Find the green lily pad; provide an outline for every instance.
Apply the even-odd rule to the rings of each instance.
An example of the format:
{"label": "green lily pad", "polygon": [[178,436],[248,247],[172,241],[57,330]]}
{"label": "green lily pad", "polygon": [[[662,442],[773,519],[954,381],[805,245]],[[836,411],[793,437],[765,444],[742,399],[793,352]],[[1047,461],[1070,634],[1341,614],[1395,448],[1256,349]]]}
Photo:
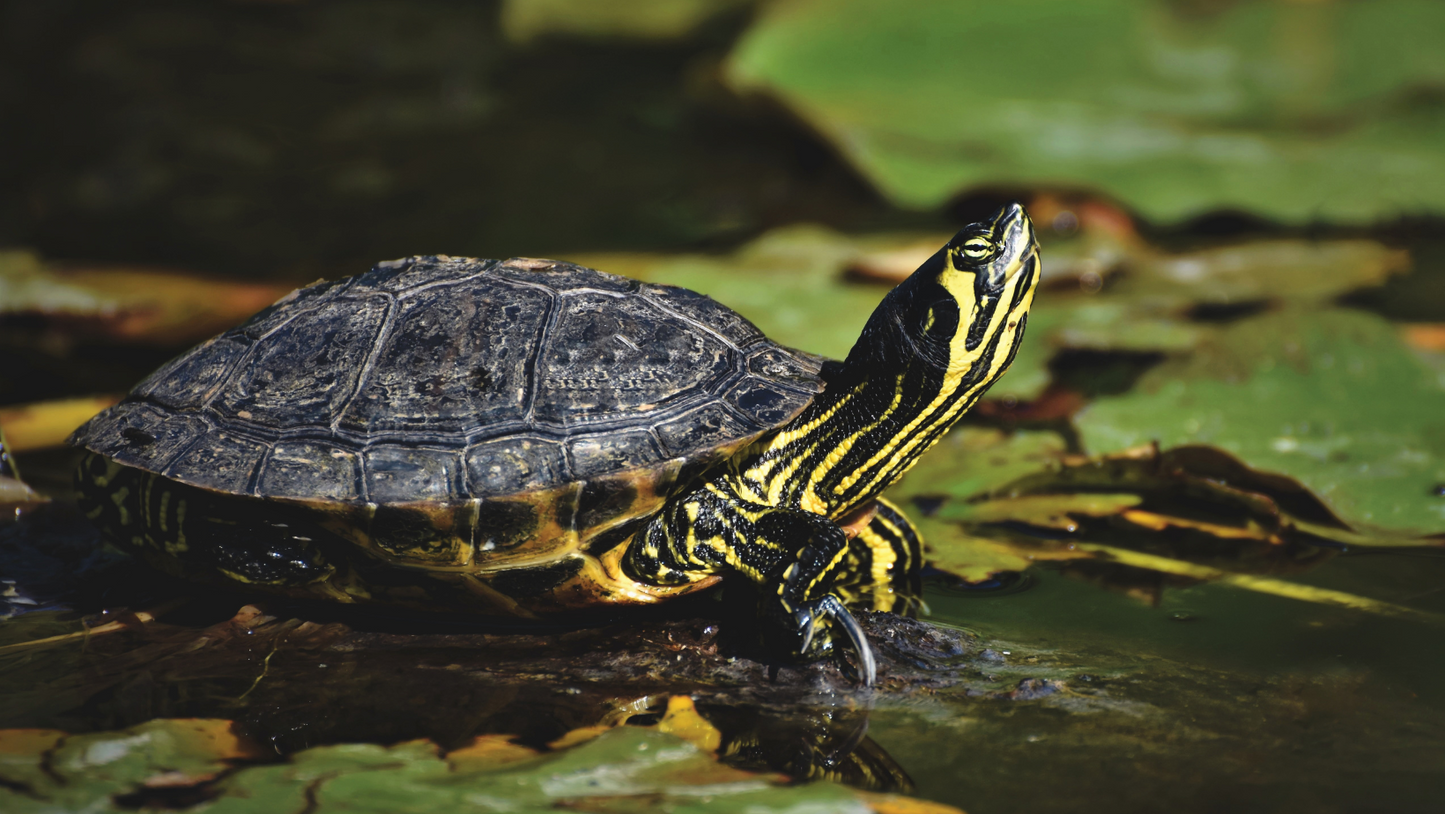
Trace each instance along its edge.
{"label": "green lily pad", "polygon": [[1445,528],[1445,500],[1433,492],[1445,479],[1445,382],[1403,346],[1393,326],[1371,314],[1330,308],[1319,312],[1286,311],[1244,320],[1222,328],[1192,354],[1167,363],[1147,373],[1133,392],[1097,401],[1079,414],[1076,422],[1088,451],[1101,453],[1155,441],[1162,445],[1209,444],[1232,452],[1256,468],[1285,474],[1302,482],[1350,524],[1434,534]]}
{"label": "green lily pad", "polygon": [[1367,222],[1406,213],[1445,212],[1445,107],[1431,91],[1445,76],[1439,32],[1445,29],[1445,6],[1422,0],[1382,0],[1372,3],[1235,3],[1199,9],[1189,3],[1109,1],[1078,3],[1038,0],[978,5],[938,0],[901,4],[881,0],[793,1],[772,4],[733,51],[727,77],[737,90],[769,92],[809,122],[890,199],[904,207],[931,208],[970,188],[1025,185],[1091,188],[1116,197],[1151,219],[1170,223],[1216,209],[1237,209],[1288,222]]}
{"label": "green lily pad", "polygon": [[843,358],[849,352],[867,320],[887,291],[885,287],[844,281],[843,271],[861,251],[859,242],[819,226],[798,226],[773,230],[728,256],[688,255],[583,255],[564,258],[609,272],[659,283],[685,287],[708,295],[750,319],[771,338],[780,343],[833,358]]}
{"label": "green lily pad", "polygon": [[104,810],[122,810],[109,797],[146,789],[154,791],[197,786],[212,781],[238,761],[253,760],[263,755],[257,745],[233,733],[231,721],[208,719],[154,720],[123,731],[71,736],[51,730],[0,730],[0,805],[6,812]]}
{"label": "green lily pad", "polygon": [[[307,749],[284,763],[246,766],[261,756],[252,746],[230,735],[230,722],[157,719],[129,730],[71,737],[52,730],[0,730],[0,803],[6,811],[124,811],[168,801],[168,808],[190,808],[176,799],[204,802],[204,810],[217,813],[312,811],[420,812],[427,811],[537,811],[542,810],[728,812],[744,810],[869,812],[880,810],[885,800],[906,806],[904,798],[862,795],[830,781],[788,786],[781,777],[728,768],[694,744],[663,731],[619,726],[577,745],[529,758],[506,752],[500,759],[448,761],[435,743],[419,739],[390,746],[345,744]],[[957,809],[919,802],[919,810],[953,813]]]}
{"label": "green lily pad", "polygon": [[1109,277],[1108,285],[1075,291],[1047,290],[1040,296],[1029,317],[1029,335],[1015,363],[1015,372],[991,392],[994,397],[1034,398],[1049,381],[1048,364],[1057,351],[1067,350],[1178,355],[1191,351],[1218,333],[1219,323],[1188,318],[1195,309],[1263,308],[1286,303],[1293,307],[1315,306],[1355,290],[1379,284],[1410,267],[1408,255],[1370,240],[1305,241],[1281,240],[1236,244],[1183,253],[1165,253],[1144,245],[1117,245],[1100,249],[1098,241],[1078,240],[1044,250],[1044,263],[1066,266],[1077,259],[1076,245],[1094,243],[1093,256],[1111,256],[1107,269],[1092,261],[1073,265],[1099,270]]}
{"label": "green lily pad", "polygon": [[1009,434],[996,429],[962,426],[944,436],[889,493],[898,500],[909,500],[916,497],[944,497],[962,500],[994,492],[1010,482],[1039,471],[1060,460],[1067,452],[1064,439],[1054,432],[1025,431]]}
{"label": "green lily pad", "polygon": [[1282,299],[1304,302],[1323,302],[1355,289],[1382,284],[1387,278],[1409,267],[1408,254],[1369,240],[1335,240],[1331,241],[1275,240],[1227,245],[1189,253],[1167,254],[1146,250],[1136,251],[1125,263],[1125,276],[1109,294],[1163,307],[1197,304],[1223,305]]}
{"label": "green lily pad", "polygon": [[1047,562],[1062,572],[1157,606],[1166,586],[1214,582],[1257,593],[1445,626],[1445,616],[1383,599],[1281,578],[1316,568],[1341,551],[1357,547],[1440,548],[1442,539],[1351,528],[1297,480],[1256,469],[1211,446],[1185,446],[1162,452],[1153,444],[1095,458],[1065,454],[1061,438],[1042,432],[1005,433],[964,426],[943,441],[937,455],[923,463],[891,493],[896,500],[914,503],[930,566],[970,583],[982,583]]}

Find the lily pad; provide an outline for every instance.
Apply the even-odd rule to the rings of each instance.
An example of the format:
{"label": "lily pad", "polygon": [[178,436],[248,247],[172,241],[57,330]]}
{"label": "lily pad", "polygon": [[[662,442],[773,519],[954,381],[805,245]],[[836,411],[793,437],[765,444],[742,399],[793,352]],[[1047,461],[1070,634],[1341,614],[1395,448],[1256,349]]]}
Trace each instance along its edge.
{"label": "lily pad", "polygon": [[1341,551],[1359,547],[1442,547],[1445,539],[1353,530],[1297,480],[1252,468],[1218,449],[1198,445],[1161,451],[1153,445],[1095,458],[1066,454],[1061,438],[1047,432],[1023,432],[1009,436],[997,430],[964,427],[943,440],[932,462],[925,460],[893,493],[893,498],[912,502],[920,512],[929,565],[971,583],[985,583],[1043,562],[1063,563],[1063,571],[1157,604],[1166,583],[1218,582],[1253,591],[1445,626],[1445,618],[1398,604],[1279,579],[1277,575],[1308,571]]}
{"label": "lily pad", "polygon": [[545,754],[519,746],[479,751],[473,744],[446,756],[435,743],[419,739],[394,745],[344,744],[307,749],[281,764],[246,766],[262,756],[256,747],[231,733],[231,721],[159,719],[129,730],[72,737],[53,730],[0,730],[0,799],[8,812],[82,810],[102,812],[159,807],[187,809],[200,802],[208,812],[367,811],[503,811],[567,809],[627,812],[639,810],[721,812],[744,810],[957,813],[952,807],[888,795],[864,795],[828,781],[790,786],[783,777],[726,767],[705,749],[658,728],[630,726],[609,729],[576,745]]}
{"label": "lily pad", "polygon": [[80,330],[130,342],[166,345],[201,340],[235,325],[288,292],[294,285],[233,282],[166,270],[125,267],[50,267],[29,251],[0,251],[0,316],[16,314],[31,315],[62,323],[71,331]]}
{"label": "lily pad", "polygon": [[1171,223],[1220,208],[1246,211],[1287,222],[1369,222],[1405,213],[1445,212],[1445,107],[1433,91],[1445,77],[1438,32],[1445,30],[1445,6],[1422,0],[1384,0],[1372,3],[1238,3],[1201,7],[1162,0],[1073,3],[1044,0],[978,5],[935,0],[900,5],[886,0],[786,1],[769,5],[732,54],[727,77],[737,90],[772,94],[816,128],[893,202],[906,207],[931,208],[968,189],[990,186],[1086,187],[1114,196],[1153,220]]}
{"label": "lily pad", "polygon": [[1194,352],[1148,371],[1134,391],[1095,402],[1078,415],[1076,422],[1087,450],[1100,453],[1157,441],[1161,445],[1208,444],[1225,449],[1257,468],[1285,474],[1305,484],[1351,525],[1427,533],[1445,531],[1445,501],[1435,491],[1445,480],[1445,381],[1403,346],[1394,327],[1373,314],[1337,309],[1309,312],[1292,309],[1238,321],[1221,328]]}
{"label": "lily pad", "polygon": [[112,795],[150,791],[156,793],[202,785],[229,771],[235,761],[255,760],[263,755],[260,746],[236,734],[231,721],[207,719],[154,720],[123,731],[71,736],[52,730],[0,730],[0,807],[12,812],[93,810],[116,811],[134,806],[117,805]]}
{"label": "lily pad", "polygon": [[[8,449],[17,452],[60,446],[75,429],[95,415],[118,401],[119,396],[95,396],[10,406],[0,408],[0,429],[6,433],[0,437],[0,448],[5,447],[4,441],[9,440]],[[0,449],[0,459],[4,450]]]}
{"label": "lily pad", "polygon": [[777,342],[833,358],[844,358],[886,291],[878,286],[846,282],[842,271],[865,250],[861,243],[820,226],[797,226],[774,230],[727,256],[617,254],[569,256],[564,259],[625,276],[689,288],[708,295],[745,316]]}

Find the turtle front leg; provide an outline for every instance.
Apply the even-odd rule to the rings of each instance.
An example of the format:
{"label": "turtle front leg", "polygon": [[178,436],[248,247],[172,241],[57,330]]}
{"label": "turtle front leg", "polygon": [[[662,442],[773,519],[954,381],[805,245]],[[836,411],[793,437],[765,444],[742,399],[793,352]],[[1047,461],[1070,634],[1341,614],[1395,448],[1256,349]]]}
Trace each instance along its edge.
{"label": "turtle front leg", "polygon": [[861,679],[871,685],[876,674],[870,644],[846,605],[853,603],[890,611],[896,604],[895,584],[911,570],[916,573],[920,547],[917,532],[894,506],[882,502],[874,509],[852,515],[857,527],[845,527],[827,517],[806,511],[741,501],[735,496],[704,489],[668,507],[635,537],[623,561],[629,577],[652,584],[675,585],[693,582],[715,572],[733,571],[760,585],[766,598],[760,610],[764,637],[776,648],[799,658],[819,657],[829,648],[833,630],[841,629],[859,654]]}
{"label": "turtle front leg", "polygon": [[923,541],[916,528],[896,506],[881,499],[845,517],[841,526],[820,516],[804,512],[775,512],[763,525],[765,533],[777,534],[776,527],[783,526],[782,534],[809,541],[783,573],[778,592],[781,625],[795,624],[797,639],[792,649],[799,655],[808,654],[819,622],[840,627],[859,654],[862,683],[867,686],[875,682],[876,668],[870,646],[860,625],[848,610],[848,605],[893,612],[901,602],[913,603],[920,593],[919,574]]}
{"label": "turtle front leg", "polygon": [[921,602],[922,537],[914,525],[897,506],[881,498],[843,517],[840,524],[814,514],[776,510],[759,526],[764,538],[807,540],[807,545],[797,552],[796,560],[782,572],[775,625],[784,628],[795,625],[793,652],[806,657],[821,621],[826,628],[836,624],[850,640],[860,657],[860,674],[866,687],[874,682],[876,671],[870,645],[848,607],[868,607],[877,611],[909,610]]}

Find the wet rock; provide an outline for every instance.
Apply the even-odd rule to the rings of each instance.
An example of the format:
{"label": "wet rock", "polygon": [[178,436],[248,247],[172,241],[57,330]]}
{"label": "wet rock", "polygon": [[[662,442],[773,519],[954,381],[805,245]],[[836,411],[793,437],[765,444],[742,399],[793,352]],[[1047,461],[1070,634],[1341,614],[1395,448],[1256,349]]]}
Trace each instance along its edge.
{"label": "wet rock", "polygon": [[1007,694],[1007,697],[1013,700],[1036,700],[1053,694],[1061,689],[1061,685],[1047,679],[1035,678],[1029,678],[1020,681],[1014,690]]}

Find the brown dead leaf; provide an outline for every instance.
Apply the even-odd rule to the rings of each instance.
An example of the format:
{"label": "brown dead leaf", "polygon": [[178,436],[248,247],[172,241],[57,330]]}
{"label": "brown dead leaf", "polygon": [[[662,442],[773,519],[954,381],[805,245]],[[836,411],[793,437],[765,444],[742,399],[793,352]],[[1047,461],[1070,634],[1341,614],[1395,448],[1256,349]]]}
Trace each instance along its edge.
{"label": "brown dead leaf", "polygon": [[1402,326],[1401,332],[1405,342],[1411,347],[1418,350],[1433,351],[1445,351],[1445,324],[1439,323],[1421,323]]}
{"label": "brown dead leaf", "polygon": [[488,734],[476,736],[470,744],[446,753],[445,758],[454,770],[466,772],[486,771],[535,758],[541,754],[538,750],[515,743],[510,735]]}
{"label": "brown dead leaf", "polygon": [[129,342],[160,345],[182,344],[206,338],[239,323],[296,287],[290,284],[241,282],[170,270],[148,268],[69,264],[46,264],[30,251],[0,252],[0,314],[28,314],[46,318],[60,330],[84,334],[95,334]]}
{"label": "brown dead leaf", "polygon": [[153,269],[86,267],[52,272],[58,281],[93,292],[110,306],[102,311],[89,314],[61,313],[56,316],[79,317],[101,333],[123,341],[150,344],[169,345],[204,339],[233,327],[294,289],[294,284],[245,283],[171,271]]}

